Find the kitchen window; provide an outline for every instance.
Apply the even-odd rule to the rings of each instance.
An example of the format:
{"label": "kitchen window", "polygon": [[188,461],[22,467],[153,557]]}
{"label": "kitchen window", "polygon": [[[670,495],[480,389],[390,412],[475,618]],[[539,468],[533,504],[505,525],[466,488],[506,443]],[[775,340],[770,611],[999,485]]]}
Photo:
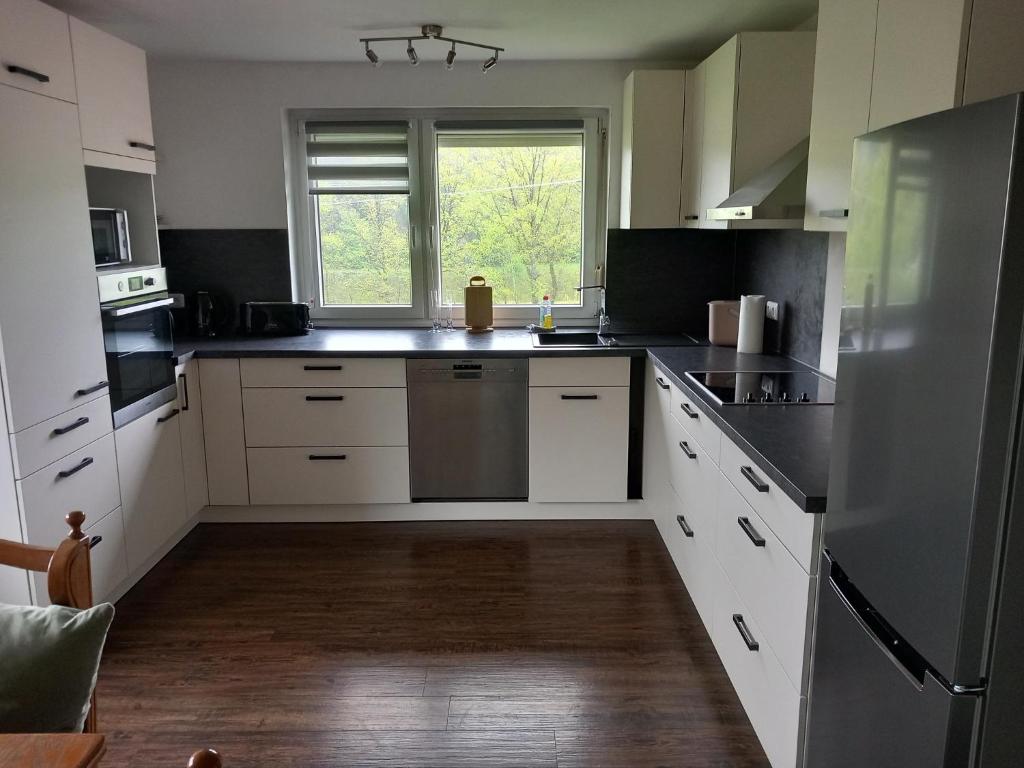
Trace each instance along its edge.
{"label": "kitchen window", "polygon": [[395,322],[426,320],[439,307],[450,304],[457,319],[462,313],[462,289],[473,275],[483,275],[494,290],[496,323],[532,320],[543,295],[551,295],[558,321],[593,321],[600,298],[593,292],[576,292],[576,286],[600,282],[605,204],[603,116],[592,110],[530,110],[530,115],[459,110],[393,112],[332,110],[293,114],[295,186],[293,238],[300,295],[312,298],[314,317],[337,320]]}

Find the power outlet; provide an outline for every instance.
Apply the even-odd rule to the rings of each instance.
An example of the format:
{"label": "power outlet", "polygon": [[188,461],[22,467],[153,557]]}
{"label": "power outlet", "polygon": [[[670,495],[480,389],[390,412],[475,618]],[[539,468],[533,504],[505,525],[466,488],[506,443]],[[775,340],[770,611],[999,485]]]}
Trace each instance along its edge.
{"label": "power outlet", "polygon": [[765,310],[766,318],[777,322],[779,318],[779,306],[778,302],[772,301],[767,301],[765,305]]}

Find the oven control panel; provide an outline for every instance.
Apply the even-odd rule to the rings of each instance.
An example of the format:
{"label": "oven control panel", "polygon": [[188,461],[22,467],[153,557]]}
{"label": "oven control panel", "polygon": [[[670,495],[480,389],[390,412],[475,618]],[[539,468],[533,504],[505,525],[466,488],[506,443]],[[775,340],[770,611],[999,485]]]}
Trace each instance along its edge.
{"label": "oven control panel", "polygon": [[97,276],[100,302],[105,303],[148,293],[167,290],[166,272],[161,266],[143,269],[138,269],[109,273],[102,273]]}

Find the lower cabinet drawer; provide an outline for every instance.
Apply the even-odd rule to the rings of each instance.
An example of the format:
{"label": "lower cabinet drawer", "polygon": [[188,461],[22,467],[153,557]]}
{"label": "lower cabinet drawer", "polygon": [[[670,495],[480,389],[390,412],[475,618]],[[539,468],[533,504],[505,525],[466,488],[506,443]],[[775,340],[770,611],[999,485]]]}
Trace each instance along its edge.
{"label": "lower cabinet drawer", "polygon": [[673,386],[671,390],[671,413],[700,444],[715,463],[719,463],[720,449],[722,438],[721,429],[697,406],[695,399],[686,394],[680,387]]}
{"label": "lower cabinet drawer", "polygon": [[672,490],[668,489],[671,499],[668,508],[668,516],[663,522],[663,536],[672,559],[701,618],[710,635],[713,625],[714,587],[719,566],[712,551],[713,519],[689,515]]}
{"label": "lower cabinet drawer", "polygon": [[23,478],[103,436],[112,433],[112,421],[109,395],[94,400],[14,434],[12,442],[14,450],[15,470],[16,477]]}
{"label": "lower cabinet drawer", "polygon": [[69,531],[64,517],[71,511],[80,510],[86,514],[86,529],[121,505],[118,482],[116,455],[113,434],[108,434],[17,482],[26,527],[25,536],[27,543],[49,547],[55,546]]}
{"label": "lower cabinet drawer", "polygon": [[410,501],[408,448],[404,447],[293,447],[289,448],[247,448],[250,500],[255,505],[400,503]]}
{"label": "lower cabinet drawer", "polygon": [[406,360],[399,358],[340,358],[320,357],[316,358],[244,358],[240,360],[240,380],[243,387],[406,387]]}
{"label": "lower cabinet drawer", "polygon": [[719,570],[715,593],[714,618],[712,636],[716,648],[730,679],[773,768],[795,768],[801,755],[802,725],[806,707],[806,699],[798,694],[766,640],[762,630],[723,572]]}
{"label": "lower cabinet drawer", "polygon": [[408,446],[408,406],[405,388],[251,388],[242,390],[246,444],[251,447],[356,446]]}
{"label": "lower cabinet drawer", "polygon": [[118,507],[94,524],[84,530],[88,537],[100,537],[101,541],[91,549],[90,554],[93,594],[94,602],[99,602],[108,598],[112,592],[128,575],[124,535],[122,508]]}
{"label": "lower cabinet drawer", "polygon": [[806,653],[809,635],[808,627],[816,579],[808,575],[764,522],[745,501],[727,478],[719,473],[716,552],[722,568],[762,629],[794,687],[799,691],[806,691]]}
{"label": "lower cabinet drawer", "polygon": [[677,495],[688,518],[698,525],[704,524],[709,530],[704,542],[714,550],[715,527],[713,523],[720,472],[702,446],[674,419],[669,419],[669,430],[668,452],[671,484]]}

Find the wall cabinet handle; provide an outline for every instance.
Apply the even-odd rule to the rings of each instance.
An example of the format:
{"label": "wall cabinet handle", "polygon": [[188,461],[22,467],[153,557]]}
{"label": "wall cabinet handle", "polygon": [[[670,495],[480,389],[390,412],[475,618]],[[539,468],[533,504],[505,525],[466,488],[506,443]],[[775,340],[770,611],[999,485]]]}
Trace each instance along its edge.
{"label": "wall cabinet handle", "polygon": [[699,219],[699,215],[695,214],[684,215],[684,221],[696,221]]}
{"label": "wall cabinet handle", "polygon": [[22,75],[33,79],[41,83],[45,83],[50,82],[50,77],[43,73],[16,65],[7,65],[6,70],[11,73]]}
{"label": "wall cabinet handle", "polygon": [[684,402],[679,405],[681,409],[690,419],[695,419],[699,418],[699,414],[695,411],[692,408],[688,403]]}
{"label": "wall cabinet handle", "polygon": [[344,401],[344,395],[306,395],[305,400],[309,402],[326,401]]}
{"label": "wall cabinet handle", "polygon": [[133,148],[143,149],[151,152],[155,151],[155,145],[139,141],[131,140],[128,145]]}
{"label": "wall cabinet handle", "polygon": [[81,417],[74,422],[64,427],[56,428],[51,433],[56,436],[64,435],[89,423],[89,417]]}
{"label": "wall cabinet handle", "polygon": [[189,400],[187,376],[187,373],[182,373],[177,377],[183,384],[182,390],[183,394],[183,398],[182,411],[189,411]]}
{"label": "wall cabinet handle", "polygon": [[659,387],[664,390],[670,390],[670,385],[663,380],[660,376],[655,377],[656,382]]}
{"label": "wall cabinet handle", "polygon": [[677,522],[681,529],[685,537],[692,538],[694,537],[694,533],[692,529],[687,522],[682,514],[678,514],[676,517]]}
{"label": "wall cabinet handle", "polygon": [[765,547],[766,543],[765,539],[761,536],[753,526],[748,517],[738,517],[736,521],[755,547]]}
{"label": "wall cabinet handle", "polygon": [[849,217],[849,208],[841,208],[837,209],[828,209],[819,211],[819,216],[823,218],[845,219]]}
{"label": "wall cabinet handle", "polygon": [[165,416],[156,418],[157,423],[160,424],[167,422],[179,415],[180,411],[178,408],[174,408]]}
{"label": "wall cabinet handle", "polygon": [[85,457],[75,466],[70,469],[59,471],[57,475],[58,479],[65,479],[72,476],[78,472],[94,463],[94,459],[91,457]]}
{"label": "wall cabinet handle", "polygon": [[303,371],[339,371],[343,370],[343,365],[303,365]]}
{"label": "wall cabinet handle", "polygon": [[313,461],[337,461],[346,460],[347,456],[343,454],[339,455],[322,455],[314,454],[308,456],[308,460]]}
{"label": "wall cabinet handle", "polygon": [[755,474],[750,466],[741,466],[741,473],[755,489],[758,493],[765,493],[769,492],[769,486]]}
{"label": "wall cabinet handle", "polygon": [[742,614],[733,614],[731,618],[749,651],[759,651],[759,644],[754,638],[749,629],[746,625]]}
{"label": "wall cabinet handle", "polygon": [[697,459],[697,454],[691,449],[686,441],[679,441],[679,447],[689,459]]}
{"label": "wall cabinet handle", "polygon": [[562,394],[561,397],[562,400],[598,400],[600,397],[596,394],[581,394],[577,395],[569,394]]}
{"label": "wall cabinet handle", "polygon": [[76,390],[75,395],[77,397],[83,397],[105,388],[109,386],[109,381],[104,380],[90,387]]}

